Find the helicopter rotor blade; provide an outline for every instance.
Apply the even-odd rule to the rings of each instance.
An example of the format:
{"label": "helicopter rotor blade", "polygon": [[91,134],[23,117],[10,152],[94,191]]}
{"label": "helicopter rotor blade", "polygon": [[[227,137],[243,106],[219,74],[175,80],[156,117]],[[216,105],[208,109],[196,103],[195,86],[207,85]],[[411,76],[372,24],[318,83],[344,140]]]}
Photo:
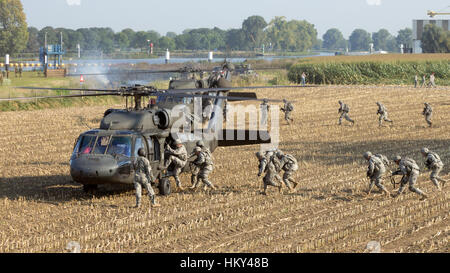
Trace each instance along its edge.
{"label": "helicopter rotor blade", "polygon": [[86,73],[68,74],[67,76],[90,76],[109,75],[117,75],[144,74],[148,74],[169,73],[192,73],[209,72],[209,70],[197,69],[175,69],[173,70],[126,70],[112,71],[100,73]]}
{"label": "helicopter rotor blade", "polygon": [[[283,100],[267,99],[261,99],[245,97],[239,97],[219,96],[204,95],[196,94],[176,94],[163,93],[159,94],[151,95],[150,96],[161,97],[165,97],[186,98],[194,98],[215,99],[224,99],[230,101],[259,101],[264,102],[262,101],[271,102],[283,102]],[[296,101],[292,101],[290,102],[294,102]]]}
{"label": "helicopter rotor blade", "polygon": [[169,93],[202,93],[221,92],[225,92],[233,90],[243,90],[264,89],[269,89],[290,88],[301,88],[318,87],[313,85],[305,86],[298,85],[294,86],[286,85],[288,86],[263,86],[241,87],[232,87],[220,88],[198,89],[179,89],[159,90],[162,91],[166,91]]}
{"label": "helicopter rotor blade", "polygon": [[230,92],[226,95],[229,97],[241,97],[252,98],[257,99],[257,94],[253,92]]}
{"label": "helicopter rotor blade", "polygon": [[121,94],[113,92],[115,93],[110,92],[112,93],[94,94],[88,94],[80,95],[82,94],[70,95],[50,96],[45,96],[27,97],[7,98],[0,98],[0,102],[3,101],[13,101],[32,100],[49,99],[68,98],[87,97],[109,96],[118,96]]}
{"label": "helicopter rotor blade", "polygon": [[34,90],[41,90],[60,91],[78,91],[97,92],[117,92],[117,90],[105,89],[90,89],[72,88],[55,88],[37,87],[14,87],[15,89]]}

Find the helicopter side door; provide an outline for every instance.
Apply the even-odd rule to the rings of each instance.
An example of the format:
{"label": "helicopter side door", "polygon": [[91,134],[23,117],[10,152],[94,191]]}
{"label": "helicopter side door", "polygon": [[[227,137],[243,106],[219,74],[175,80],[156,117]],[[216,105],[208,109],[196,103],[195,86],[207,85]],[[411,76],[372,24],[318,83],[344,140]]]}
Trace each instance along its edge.
{"label": "helicopter side door", "polygon": [[147,136],[146,137],[146,141],[148,148],[147,157],[150,162],[152,169],[155,178],[158,177],[158,167],[160,163],[161,155],[160,149],[160,145],[158,141],[155,137]]}

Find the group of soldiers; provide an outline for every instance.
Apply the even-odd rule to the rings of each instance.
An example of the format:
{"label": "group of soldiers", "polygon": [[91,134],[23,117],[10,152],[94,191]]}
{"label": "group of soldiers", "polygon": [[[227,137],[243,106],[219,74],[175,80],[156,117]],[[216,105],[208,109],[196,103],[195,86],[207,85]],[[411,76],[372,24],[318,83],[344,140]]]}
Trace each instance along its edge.
{"label": "group of soldiers", "polygon": [[[422,77],[421,86],[419,87],[432,87],[436,88],[435,79],[435,74],[434,72],[430,75],[429,79],[429,83],[427,85],[426,80],[426,75],[423,75]],[[419,81],[417,73],[414,78],[414,87],[417,88],[419,84]]]}
{"label": "group of soldiers", "polygon": [[[340,108],[339,106],[338,112],[340,115],[338,123],[341,126],[344,119],[353,124],[354,126],[355,122],[349,115],[350,107],[341,100],[339,102]],[[394,123],[388,116],[388,111],[385,105],[380,102],[376,102],[378,108],[377,115],[379,115],[379,127],[383,126],[383,122]],[[292,103],[284,99],[284,105],[280,110],[285,113],[285,120],[289,124],[294,121],[291,116],[291,112],[294,111],[294,107]],[[261,125],[267,125],[268,113],[270,106],[267,100],[264,100],[260,106],[261,116]],[[428,125],[432,128],[432,121],[431,121],[433,110],[430,104],[426,102],[422,114],[423,114]]]}
{"label": "group of soldiers", "polygon": [[[169,144],[165,148],[165,156],[166,154],[164,165],[160,168],[167,169],[172,166],[171,170],[167,174],[168,177],[173,177],[179,190],[185,190],[181,184],[179,177],[189,158],[196,157],[194,161],[190,162],[191,168],[191,185],[190,189],[195,191],[202,181],[205,190],[208,186],[212,189],[217,189],[209,180],[209,174],[213,171],[214,165],[212,155],[210,151],[201,140],[197,142],[192,154],[188,155],[186,148],[179,139],[173,140],[173,148]],[[141,207],[142,187],[147,189],[152,207],[159,207],[155,200],[155,194],[151,186],[151,182],[155,182],[150,163],[146,156],[145,150],[141,148],[138,152],[139,157],[137,159],[134,165],[135,175],[134,183],[136,191],[136,208]]]}
{"label": "group of soldiers", "polygon": [[[283,112],[284,112],[285,116],[285,121],[289,124],[294,121],[292,117],[291,116],[291,112],[293,112],[294,108],[293,104],[285,99],[283,100],[284,106],[279,109]],[[267,126],[268,115],[269,109],[270,111],[270,106],[267,99],[264,99],[260,106],[261,117],[260,124],[265,126],[266,124]]]}
{"label": "group of soldiers", "polygon": [[[297,159],[293,156],[289,154],[285,154],[281,150],[275,149],[262,152],[257,152],[256,156],[259,162],[259,168],[258,177],[262,176],[263,172],[265,175],[263,178],[263,185],[264,189],[263,194],[266,195],[268,186],[271,186],[279,188],[279,192],[283,192],[282,191],[283,184],[288,188],[290,193],[293,193],[298,184],[293,178],[293,176],[298,169],[298,164]],[[283,178],[281,178],[279,174],[284,170]]]}
{"label": "group of soldiers", "polygon": [[[188,155],[187,151],[181,140],[175,139],[172,148],[169,144],[165,148],[165,164],[159,168],[167,169],[172,166],[171,170],[167,173],[167,177],[174,177],[179,190],[184,191],[179,176],[191,157],[196,156],[195,160],[190,162],[191,176],[191,190],[196,190],[202,181],[205,191],[209,186],[212,190],[217,188],[209,180],[209,175],[213,170],[214,166],[212,154],[202,141],[198,141],[192,154]],[[386,172],[386,168],[390,163],[386,156],[367,152],[363,156],[369,163],[367,175],[370,179],[370,184],[368,193],[369,195],[375,185],[387,195],[396,197],[403,192],[407,184],[409,184],[409,190],[420,195],[422,200],[427,198],[427,194],[415,186],[421,170],[412,158],[396,156],[393,160],[400,168],[391,175],[403,175],[399,189],[395,194],[391,194],[382,183],[383,176]],[[277,149],[256,153],[259,163],[259,177],[265,174],[263,178],[264,195],[266,195],[268,186],[278,187],[281,193],[283,184],[288,188],[290,193],[294,192],[298,184],[293,178],[294,173],[298,170],[298,163],[296,158]],[[155,194],[150,183],[154,181],[150,165],[143,148],[138,151],[139,156],[134,165],[135,173],[136,207],[140,207],[142,187],[147,189],[153,207],[159,207],[155,200]],[[424,147],[421,151],[423,156],[427,158],[425,165],[431,172],[430,180],[441,191],[440,181],[444,185],[446,181],[440,178],[439,174],[444,166],[439,156]],[[343,119],[355,124],[348,114],[350,110],[349,106],[339,100],[340,107],[338,111],[340,115],[339,126]],[[383,122],[394,122],[388,118],[388,110],[382,103],[377,102],[380,127]],[[291,102],[284,100],[284,105],[281,109],[285,114],[285,120],[289,123],[293,121],[290,115],[294,108]],[[265,99],[261,105],[261,124],[266,125],[270,106]],[[429,103],[425,103],[423,114],[427,123],[432,126],[431,118],[433,110]],[[283,179],[279,176],[284,170]]]}
{"label": "group of soldiers", "polygon": [[[397,197],[404,192],[406,185],[409,184],[409,190],[421,196],[421,201],[428,197],[426,193],[415,186],[420,173],[420,169],[416,161],[408,157],[395,156],[393,160],[398,166],[398,169],[392,173],[391,177],[397,175],[402,175],[402,178],[400,182],[400,187],[398,191],[392,194],[390,193],[382,183],[382,179],[386,172],[386,168],[390,163],[387,157],[381,154],[376,154],[374,155],[370,152],[366,152],[363,156],[368,162],[369,164],[367,172],[367,176],[370,180],[368,194],[369,196],[375,184],[378,188],[388,196]],[[429,150],[428,148],[422,148],[421,151],[422,156],[426,158],[425,165],[431,172],[430,179],[440,192],[447,181],[440,178],[439,175],[444,165],[438,154]],[[442,186],[438,183],[442,181]]]}
{"label": "group of soldiers", "polygon": [[[356,122],[348,116],[350,115],[348,114],[350,110],[349,106],[341,101],[339,101],[340,107],[338,111],[340,115],[339,121],[338,125],[342,125],[342,120],[344,119],[350,122],[351,122],[353,126]],[[384,121],[387,122],[393,123],[393,121],[392,120],[388,118],[388,111],[386,107],[380,102],[376,102],[376,103],[378,107],[377,115],[379,115],[379,126],[381,127]],[[429,126],[430,127],[432,127],[432,121],[431,121],[433,110],[430,104],[428,103],[424,103],[425,106],[422,113],[424,115],[425,119],[425,120]]]}

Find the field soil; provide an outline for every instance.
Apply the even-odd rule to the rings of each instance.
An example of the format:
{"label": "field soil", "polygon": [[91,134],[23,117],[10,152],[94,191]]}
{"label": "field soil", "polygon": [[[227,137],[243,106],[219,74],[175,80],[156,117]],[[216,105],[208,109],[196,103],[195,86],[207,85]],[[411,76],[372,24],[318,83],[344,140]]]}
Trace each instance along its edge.
{"label": "field soil", "polygon": [[[278,193],[277,188],[269,188],[268,196],[261,195],[262,179],[257,177],[258,163],[254,153],[260,150],[259,145],[235,148],[218,148],[214,153],[215,169],[209,179],[220,189],[214,191],[176,192],[168,197],[156,196],[162,207],[150,211],[148,199],[143,198],[144,203],[141,209],[134,209],[134,190],[102,188],[94,195],[84,193],[81,185],[72,182],[69,172],[69,160],[75,139],[90,127],[97,127],[104,112],[108,107],[98,106],[1,113],[0,126],[0,206],[0,252],[66,252],[69,242],[79,242],[82,252],[323,252],[364,252],[368,241],[380,241],[382,252],[449,252],[450,224],[449,196],[450,183],[440,193],[429,180],[429,172],[425,171],[420,149],[425,146],[438,153],[445,164],[441,177],[450,181],[450,89],[420,89],[392,86],[324,86],[315,88],[273,90],[269,89],[257,91],[259,97],[295,100],[294,123],[289,125],[280,119],[280,148],[298,159],[300,168],[294,177],[299,184],[295,193]],[[409,191],[396,199],[385,197],[375,189],[371,196],[367,196],[368,181],[366,175],[367,163],[362,156],[367,151],[386,154],[390,159],[397,154],[414,158],[422,170],[417,186],[429,194],[428,200],[419,201],[419,196]],[[345,121],[342,126],[338,126],[338,100],[342,100],[350,106],[350,116],[357,122],[353,127]],[[394,123],[378,128],[376,101],[384,102]],[[433,128],[428,128],[422,113],[424,102],[428,102],[434,107]],[[190,176],[182,175],[182,183],[187,187],[190,183]],[[391,192],[393,188],[387,177],[383,182]]]}

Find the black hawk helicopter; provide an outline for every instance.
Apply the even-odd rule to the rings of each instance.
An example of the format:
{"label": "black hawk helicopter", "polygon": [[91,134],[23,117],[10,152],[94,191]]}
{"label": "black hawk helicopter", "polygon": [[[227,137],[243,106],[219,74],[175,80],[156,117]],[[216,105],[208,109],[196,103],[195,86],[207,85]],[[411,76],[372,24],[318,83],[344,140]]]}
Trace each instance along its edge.
{"label": "black hawk helicopter", "polygon": [[[231,87],[231,83],[227,79],[227,72],[217,75],[213,74],[209,79],[208,88],[176,88],[161,90],[151,86],[136,85],[131,87],[123,87],[115,90],[105,89],[87,89],[20,87],[20,89],[39,90],[72,91],[81,91],[85,94],[0,99],[0,101],[16,101],[61,98],[91,97],[104,96],[121,96],[126,98],[126,109],[109,109],[105,112],[98,129],[89,130],[83,133],[76,139],[70,161],[70,174],[74,181],[82,184],[85,191],[91,191],[101,184],[134,184],[134,172],[133,163],[137,157],[139,148],[143,148],[147,153],[160,194],[165,195],[170,195],[171,191],[169,176],[171,165],[166,169],[161,168],[164,164],[166,145],[172,145],[176,139],[180,139],[186,147],[188,154],[193,151],[198,140],[202,140],[212,153],[219,147],[224,147],[250,145],[270,143],[271,139],[268,131],[233,130],[225,130],[221,121],[221,112],[226,101],[262,101],[281,102],[281,100],[260,99],[236,95],[230,96],[232,90],[275,88],[302,88],[302,86],[270,86],[248,87]],[[201,113],[195,113],[195,104],[204,99],[213,100],[213,109],[207,128],[196,128],[192,125]],[[176,127],[177,123],[189,129],[181,131]],[[191,111],[192,115],[183,115],[186,109]],[[189,172],[189,163],[182,172]],[[129,98],[132,98],[132,104],[129,108]],[[145,97],[149,102],[144,102]]]}

